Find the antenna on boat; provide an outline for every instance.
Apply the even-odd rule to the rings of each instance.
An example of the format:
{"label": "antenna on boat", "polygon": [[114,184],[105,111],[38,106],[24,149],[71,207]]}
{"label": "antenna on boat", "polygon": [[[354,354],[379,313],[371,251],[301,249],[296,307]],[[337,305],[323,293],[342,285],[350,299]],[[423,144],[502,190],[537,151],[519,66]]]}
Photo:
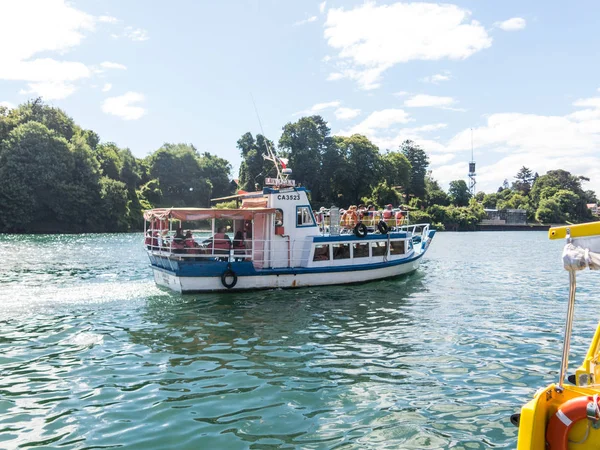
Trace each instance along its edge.
{"label": "antenna on boat", "polygon": [[292,171],[287,165],[288,161],[285,159],[277,157],[271,148],[265,135],[262,124],[253,95],[250,93],[261,131],[263,136],[267,154],[263,154],[263,158],[272,162],[275,166],[277,173],[277,179],[265,178],[265,184],[280,186],[280,187],[295,186],[295,181],[288,178]]}
{"label": "antenna on boat", "polygon": [[268,144],[268,140],[265,135],[259,113],[252,93],[250,93],[253,104],[255,111],[259,124],[264,141],[267,152],[267,155],[263,155],[264,158],[268,160],[273,162],[277,171],[278,178],[283,178],[283,176],[280,169],[280,165],[274,153]]}

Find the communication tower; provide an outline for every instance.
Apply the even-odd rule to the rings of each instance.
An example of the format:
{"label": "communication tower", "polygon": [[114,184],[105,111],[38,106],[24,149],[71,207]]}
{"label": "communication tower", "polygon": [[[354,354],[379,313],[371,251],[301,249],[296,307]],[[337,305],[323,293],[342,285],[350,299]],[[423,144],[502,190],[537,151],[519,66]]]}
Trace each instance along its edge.
{"label": "communication tower", "polygon": [[472,196],[475,196],[476,192],[475,193],[476,179],[476,164],[474,159],[473,146],[473,131],[471,127],[471,151],[472,149],[471,159],[469,163],[469,171],[468,175],[469,181],[469,190]]}

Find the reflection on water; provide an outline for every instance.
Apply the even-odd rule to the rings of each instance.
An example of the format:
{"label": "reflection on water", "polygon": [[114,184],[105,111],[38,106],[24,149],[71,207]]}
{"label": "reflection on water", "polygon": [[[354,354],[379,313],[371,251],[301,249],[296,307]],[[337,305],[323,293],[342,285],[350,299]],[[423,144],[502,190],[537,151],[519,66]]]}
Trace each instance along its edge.
{"label": "reflection on water", "polygon": [[[540,386],[557,379],[567,287],[560,265],[560,244],[547,242],[543,233],[444,233],[437,235],[423,267],[414,275],[360,285],[237,294],[178,295],[155,288],[137,235],[0,236],[0,250],[7,260],[0,277],[0,448],[36,447],[53,448],[392,448],[415,449],[514,447],[517,432],[508,419]],[[581,276],[573,355],[582,355],[593,333],[596,317],[585,314],[598,306],[592,294],[596,274]]]}

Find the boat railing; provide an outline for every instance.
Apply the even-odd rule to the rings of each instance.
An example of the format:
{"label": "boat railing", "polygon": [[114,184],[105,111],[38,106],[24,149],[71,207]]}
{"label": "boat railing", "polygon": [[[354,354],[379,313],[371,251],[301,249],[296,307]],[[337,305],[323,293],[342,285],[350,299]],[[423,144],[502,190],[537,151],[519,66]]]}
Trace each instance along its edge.
{"label": "boat railing", "polygon": [[147,244],[146,247],[150,255],[185,261],[222,261],[231,262],[250,261],[257,267],[269,267],[276,263],[278,267],[285,265],[306,265],[308,258],[307,240],[293,240],[285,241],[283,246],[280,241],[277,249],[273,247],[274,240],[247,240],[244,247],[235,248],[229,239],[224,239],[220,244],[217,238],[213,247],[202,245],[181,248],[174,245],[173,239],[160,245]]}
{"label": "boat railing", "polygon": [[421,238],[428,238],[429,232],[430,224],[426,223],[422,223],[420,224],[402,225],[393,228],[393,231],[400,232],[404,231],[408,233],[413,236],[421,236]]}

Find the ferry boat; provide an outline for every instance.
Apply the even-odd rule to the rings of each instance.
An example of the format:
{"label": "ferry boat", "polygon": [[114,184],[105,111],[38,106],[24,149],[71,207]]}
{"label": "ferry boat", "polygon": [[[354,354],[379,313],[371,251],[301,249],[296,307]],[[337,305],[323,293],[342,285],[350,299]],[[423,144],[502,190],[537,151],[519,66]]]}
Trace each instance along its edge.
{"label": "ferry boat", "polygon": [[517,450],[537,450],[596,449],[600,447],[600,323],[597,327],[585,358],[574,374],[567,376],[570,341],[572,332],[576,286],[576,272],[588,268],[594,270],[600,269],[600,222],[564,227],[550,228],[549,239],[567,239],[563,254],[564,268],[569,272],[570,290],[563,344],[562,360],[558,382],[538,390],[533,399],[523,406],[520,413],[511,415],[511,422],[519,428]]}
{"label": "ferry boat", "polygon": [[[226,199],[235,199],[239,207],[232,209],[204,208],[159,208],[145,211],[145,243],[156,283],[181,293],[196,292],[304,287],[364,282],[391,277],[412,272],[417,269],[435,234],[428,224],[405,224],[403,217],[389,222],[343,221],[338,208],[333,207],[326,213],[313,211],[307,195],[308,191],[288,178],[291,170],[276,163],[278,178],[266,178],[263,191],[239,193]],[[211,237],[199,243],[191,229],[210,229]]]}

